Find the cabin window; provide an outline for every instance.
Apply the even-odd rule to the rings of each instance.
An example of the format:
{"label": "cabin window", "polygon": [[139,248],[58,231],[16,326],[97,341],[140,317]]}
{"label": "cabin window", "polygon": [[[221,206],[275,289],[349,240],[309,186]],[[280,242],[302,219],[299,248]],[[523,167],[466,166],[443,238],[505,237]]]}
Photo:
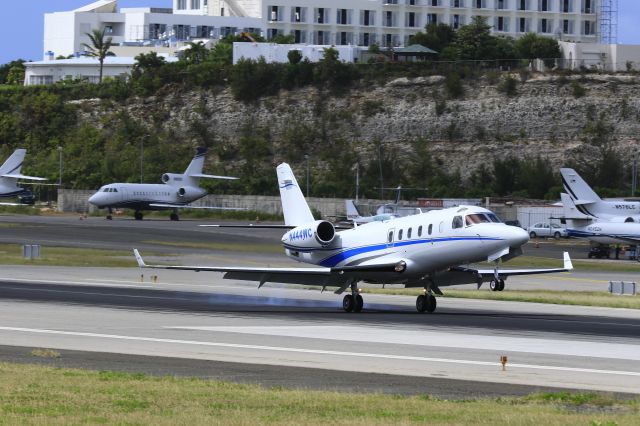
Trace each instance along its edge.
{"label": "cabin window", "polygon": [[462,216],[455,216],[452,221],[452,228],[454,229],[461,228],[463,227],[463,223]]}
{"label": "cabin window", "polygon": [[407,239],[410,239],[412,234],[412,228],[409,228],[407,234]]}
{"label": "cabin window", "polygon": [[388,242],[391,243],[393,242],[393,231],[390,231],[388,235]]}
{"label": "cabin window", "polygon": [[444,223],[442,220],[439,225],[439,232],[441,235],[444,231]]}
{"label": "cabin window", "polygon": [[428,229],[428,234],[430,235],[432,234],[432,230],[433,226],[432,224],[429,224]]}
{"label": "cabin window", "polygon": [[418,232],[418,237],[421,237],[422,235],[422,228],[424,227],[420,226],[419,225]]}
{"label": "cabin window", "polygon": [[399,230],[398,235],[398,240],[402,240],[403,236],[403,230],[401,230],[403,229]]}

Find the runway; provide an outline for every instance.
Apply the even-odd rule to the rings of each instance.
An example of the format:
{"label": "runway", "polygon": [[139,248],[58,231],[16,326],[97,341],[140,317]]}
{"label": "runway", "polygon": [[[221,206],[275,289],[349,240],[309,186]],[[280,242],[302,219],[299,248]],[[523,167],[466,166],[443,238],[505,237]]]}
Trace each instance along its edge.
{"label": "runway", "polygon": [[[594,390],[640,395],[640,313],[634,310],[534,304],[527,303],[439,298],[437,314],[417,314],[412,296],[366,295],[364,313],[348,314],[341,310],[341,297],[332,293],[270,285],[259,290],[252,284],[222,279],[220,274],[177,271],[143,271],[136,268],[74,268],[22,266],[3,266],[0,273],[0,359],[93,368],[206,377],[245,382],[319,389],[374,391],[413,394],[428,394],[453,398],[523,394],[537,390],[562,389]],[[30,224],[26,218],[1,217],[2,241],[15,242],[37,237],[53,241],[60,237],[64,244],[126,248],[122,245],[146,246],[159,253],[176,253],[176,247],[162,248],[149,241],[166,240],[191,243],[216,240],[271,245],[273,235],[234,235],[230,230],[214,233],[191,222],[78,220],[74,218],[39,218]],[[603,291],[610,276],[626,277],[633,274],[601,274],[592,273],[545,276],[509,280],[506,289],[540,285],[556,289]],[[273,252],[254,253],[185,248],[184,253],[216,263],[290,262]],[[63,353],[60,359],[35,359],[28,354],[33,347],[55,348]],[[505,372],[499,362],[502,355],[508,356]]]}
{"label": "runway", "polygon": [[[162,276],[158,284],[136,282],[137,269],[130,270],[131,280],[126,283],[118,274],[112,279],[65,282],[62,268],[42,268],[41,274],[49,279],[23,281],[4,278],[0,284],[0,338],[4,346],[43,347],[75,351],[152,356],[169,359],[192,359],[267,366],[272,376],[274,369],[300,368],[326,372],[330,376],[342,372],[364,376],[382,373],[393,376],[396,384],[403,376],[416,385],[407,393],[440,393],[439,379],[471,382],[475,385],[458,390],[457,397],[479,395],[483,383],[502,383],[506,394],[522,392],[522,386],[532,389],[557,388],[595,390],[640,394],[640,317],[635,311],[441,298],[437,315],[421,315],[414,312],[414,298],[400,296],[366,295],[364,314],[349,314],[341,311],[339,298],[331,293],[285,288],[255,288],[239,282],[221,280],[219,274],[189,273]],[[394,387],[374,380],[374,388],[392,393]],[[503,354],[508,356],[506,371],[502,371],[499,359]],[[328,380],[325,388],[336,388]]]}

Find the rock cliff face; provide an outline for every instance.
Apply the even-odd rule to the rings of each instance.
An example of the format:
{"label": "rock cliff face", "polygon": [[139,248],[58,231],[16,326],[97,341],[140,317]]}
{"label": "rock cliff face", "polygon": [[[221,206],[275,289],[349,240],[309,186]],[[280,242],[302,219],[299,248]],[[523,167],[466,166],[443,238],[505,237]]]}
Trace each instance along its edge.
{"label": "rock cliff face", "polygon": [[217,91],[177,93],[131,101],[125,105],[110,105],[107,110],[101,102],[90,108],[82,108],[86,120],[115,113],[123,111],[149,128],[161,128],[172,133],[176,139],[197,143],[200,138],[233,148],[244,135],[259,133],[266,135],[278,160],[287,158],[290,150],[306,151],[335,148],[336,139],[348,145],[358,154],[375,156],[380,143],[388,150],[395,150],[399,158],[416,154],[412,149],[412,143],[420,139],[426,141],[430,155],[450,170],[458,169],[464,178],[482,163],[490,165],[494,158],[536,156],[547,157],[554,167],[560,167],[569,160],[588,161],[596,160],[606,146],[626,156],[640,149],[640,78],[632,75],[592,75],[564,77],[534,74],[525,80],[514,74],[516,93],[504,94],[504,76],[486,77],[473,81],[463,80],[464,95],[451,100],[442,77],[397,79],[382,85],[362,87],[338,95],[321,92],[314,88],[285,92],[248,104],[234,101],[229,89]]}

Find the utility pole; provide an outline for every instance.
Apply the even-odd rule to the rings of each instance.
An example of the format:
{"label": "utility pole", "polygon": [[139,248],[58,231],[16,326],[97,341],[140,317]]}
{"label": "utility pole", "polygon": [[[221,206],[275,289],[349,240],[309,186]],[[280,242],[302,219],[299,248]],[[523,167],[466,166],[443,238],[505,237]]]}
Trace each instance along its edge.
{"label": "utility pole", "polygon": [[143,176],[143,165],[144,145],[144,139],[148,136],[144,134],[141,138],[140,143],[140,183],[144,183]]}
{"label": "utility pole", "polygon": [[62,156],[63,152],[63,148],[60,146],[57,147],[59,154],[59,173],[58,186],[60,190],[62,187],[62,182],[63,162],[63,158]]}
{"label": "utility pole", "polygon": [[303,156],[305,157],[306,165],[306,198],[310,197],[309,196],[310,173],[309,162],[309,156],[310,155],[306,154]]}
{"label": "utility pole", "polygon": [[355,201],[356,205],[358,203],[359,189],[359,162],[357,162],[356,165],[356,188]]}
{"label": "utility pole", "polygon": [[379,164],[380,184],[380,199],[383,199],[383,193],[384,183],[383,179],[382,158],[382,146],[381,142],[378,146],[378,151],[379,156],[378,160]]}

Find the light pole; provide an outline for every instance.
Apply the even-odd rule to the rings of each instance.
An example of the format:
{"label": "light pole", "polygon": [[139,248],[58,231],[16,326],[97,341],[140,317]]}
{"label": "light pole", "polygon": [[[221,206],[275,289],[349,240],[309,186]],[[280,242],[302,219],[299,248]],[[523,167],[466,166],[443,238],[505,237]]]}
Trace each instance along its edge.
{"label": "light pole", "polygon": [[63,156],[62,158],[63,152],[63,148],[60,146],[57,147],[59,154],[59,176],[58,183],[59,189],[62,188],[62,181],[63,163]]}
{"label": "light pole", "polygon": [[143,176],[143,164],[144,144],[144,140],[147,135],[143,135],[143,137],[141,137],[140,144],[140,183],[144,183]]}
{"label": "light pole", "polygon": [[384,183],[383,178],[382,157],[382,144],[381,142],[378,146],[378,152],[379,156],[378,160],[379,164],[380,182],[380,199],[383,199],[383,195]]}
{"label": "light pole", "polygon": [[632,192],[631,196],[635,198],[635,193],[637,188],[637,184],[638,164],[638,156],[640,152],[636,151],[634,155],[632,166]]}
{"label": "light pole", "polygon": [[304,156],[306,163],[306,198],[310,197],[309,196],[310,173],[309,162],[309,156],[310,155],[306,154]]}

